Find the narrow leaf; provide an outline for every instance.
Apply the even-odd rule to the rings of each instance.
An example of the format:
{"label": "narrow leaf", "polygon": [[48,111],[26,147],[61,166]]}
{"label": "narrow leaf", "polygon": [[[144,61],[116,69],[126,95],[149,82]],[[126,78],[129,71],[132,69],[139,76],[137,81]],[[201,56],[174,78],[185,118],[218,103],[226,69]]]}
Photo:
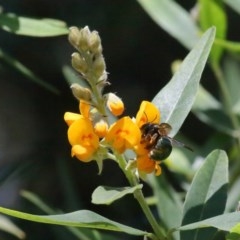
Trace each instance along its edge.
{"label": "narrow leaf", "polygon": [[143,8],[155,22],[173,37],[175,38],[182,44],[187,48],[190,49],[194,46],[199,38],[199,30],[195,23],[193,19],[188,12],[174,1],[170,0],[137,0]]}
{"label": "narrow leaf", "polygon": [[10,216],[35,222],[50,224],[68,226],[76,227],[89,228],[108,230],[113,231],[124,232],[133,235],[147,235],[147,232],[124,225],[106,218],[100,215],[88,210],[82,210],[69,213],[65,214],[51,215],[35,215],[22,212],[0,207],[0,212]]}
{"label": "narrow leaf", "polygon": [[234,226],[240,222],[240,216],[239,212],[232,212],[234,213],[230,213],[224,214],[214,217],[193,223],[186,225],[182,226],[176,230],[180,230],[183,231],[190,230],[200,228],[205,228],[212,227],[216,228],[220,230],[226,231],[230,231]]}
{"label": "narrow leaf", "polygon": [[20,239],[24,239],[26,237],[24,232],[19,228],[12,222],[6,217],[2,215],[0,215],[0,230],[3,231],[8,232],[8,233],[13,235]]}
{"label": "narrow leaf", "polygon": [[51,19],[36,19],[24,17],[22,17],[12,14],[0,14],[0,27],[5,30],[9,32],[21,35],[37,37],[50,37],[54,36],[65,35],[68,33],[68,29],[65,23],[65,22],[59,20]]}
{"label": "narrow leaf", "polygon": [[170,135],[173,136],[177,133],[188,114],[193,104],[197,94],[200,79],[210,51],[214,39],[215,33],[215,28],[211,28],[205,33],[197,44],[193,49],[187,56],[182,63],[179,70],[175,73],[173,77],[167,85],[157,94],[153,100],[153,102],[159,109],[161,113],[161,121],[169,123],[173,128]]}
{"label": "narrow leaf", "polygon": [[[55,210],[50,207],[38,197],[38,196],[31,192],[23,190],[22,192],[21,190],[21,195],[31,203],[38,207],[40,209],[45,213],[51,215],[59,214],[63,212],[59,210]],[[87,240],[98,240],[100,239],[96,235],[97,230],[84,228],[77,228],[69,226],[63,226],[67,229],[75,236],[78,238],[76,239]],[[106,234],[101,233],[101,236],[105,238],[103,239],[107,238]]]}
{"label": "narrow leaf", "polygon": [[[228,171],[228,160],[227,156],[225,152],[221,150],[216,150],[209,154],[204,163],[199,170],[195,176],[186,197],[183,210],[183,216],[182,225],[188,224],[194,222],[214,216],[223,213],[225,207],[227,195]],[[185,232],[181,234],[183,239],[210,239],[210,235],[214,233],[211,231],[196,231],[192,232]]]}
{"label": "narrow leaf", "polygon": [[100,186],[95,189],[92,195],[92,203],[97,204],[104,204],[108,205],[121,198],[128,194],[132,194],[138,189],[142,189],[143,185],[141,184],[138,185],[133,187],[128,187],[114,188],[106,186]]}

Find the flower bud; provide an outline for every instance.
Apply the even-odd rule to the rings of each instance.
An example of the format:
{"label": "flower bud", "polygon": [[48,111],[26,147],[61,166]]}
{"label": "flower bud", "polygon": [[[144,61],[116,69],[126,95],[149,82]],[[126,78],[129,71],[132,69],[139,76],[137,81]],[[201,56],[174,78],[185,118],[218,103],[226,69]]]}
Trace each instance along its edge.
{"label": "flower bud", "polygon": [[107,103],[106,103],[108,108],[114,116],[118,116],[122,114],[124,110],[124,105],[121,99],[116,95],[112,93],[109,93],[107,96]]}
{"label": "flower bud", "polygon": [[70,27],[69,32],[68,39],[69,41],[72,45],[73,46],[77,49],[78,49],[79,40],[80,36],[80,32],[78,28],[76,27]]}
{"label": "flower bud", "polygon": [[73,95],[79,100],[84,100],[88,102],[92,101],[91,100],[91,93],[90,89],[86,88],[83,87],[76,83],[75,83],[73,84],[72,84],[70,88],[71,88]]}
{"label": "flower bud", "polygon": [[95,127],[94,125],[95,133],[99,136],[97,137],[102,138],[106,136],[108,130],[108,126],[107,122],[102,119],[100,121],[96,122]]}
{"label": "flower bud", "polygon": [[80,54],[76,52],[72,54],[72,65],[75,69],[76,70],[82,74],[83,75],[85,75],[88,69],[88,66],[84,58],[82,58]]}
{"label": "flower bud", "polygon": [[96,54],[100,54],[102,53],[102,49],[101,40],[99,35],[97,31],[93,31],[90,36],[89,39],[89,49],[92,53]]}
{"label": "flower bud", "polygon": [[85,26],[84,28],[80,30],[79,44],[78,45],[80,50],[84,51],[88,51],[89,49],[89,40],[91,33],[88,27],[89,26]]}
{"label": "flower bud", "polygon": [[106,67],[104,58],[101,53],[100,55],[98,55],[94,61],[92,66],[94,73],[98,78],[101,77],[104,72]]}

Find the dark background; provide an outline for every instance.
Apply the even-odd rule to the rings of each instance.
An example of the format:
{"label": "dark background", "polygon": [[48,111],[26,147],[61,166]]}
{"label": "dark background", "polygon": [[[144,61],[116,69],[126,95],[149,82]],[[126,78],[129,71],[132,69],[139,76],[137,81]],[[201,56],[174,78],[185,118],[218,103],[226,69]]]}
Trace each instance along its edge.
{"label": "dark background", "polygon": [[[131,196],[113,204],[109,207],[95,206],[90,203],[92,191],[99,185],[122,186],[127,184],[123,175],[113,162],[105,161],[102,175],[97,174],[97,167],[95,163],[84,164],[70,157],[70,147],[67,141],[67,127],[63,120],[64,111],[78,111],[78,104],[72,96],[69,87],[62,74],[62,67],[70,64],[70,56],[74,50],[67,41],[67,36],[48,38],[38,38],[18,36],[0,30],[0,47],[5,51],[28,67],[37,75],[60,90],[60,94],[56,95],[37,85],[27,79],[0,59],[0,205],[6,207],[17,209],[30,213],[43,214],[39,209],[28,202],[19,195],[21,190],[25,189],[36,193],[53,208],[61,209],[65,212],[81,209],[90,209],[114,220],[140,228],[148,231],[148,226]],[[20,0],[8,0],[0,2],[5,12],[13,12],[18,15],[39,18],[54,18],[63,20],[70,26],[84,27],[86,25],[100,33],[104,50],[104,54],[111,84],[107,90],[117,93],[125,103],[127,115],[134,116],[142,100],[151,100],[156,94],[171,78],[170,64],[177,59],[183,59],[188,52],[179,43],[158,27],[135,1],[123,0],[57,0]],[[56,227],[14,220],[27,234],[27,239],[64,239],[71,236],[65,235],[60,227]],[[187,136],[200,144],[204,141],[211,130],[199,122],[191,113],[181,131]],[[207,68],[203,76],[203,83],[210,89],[215,89],[216,82]],[[237,37],[234,28],[237,18],[236,14],[227,9],[231,13],[229,19],[232,24],[228,35],[233,39]],[[195,1],[179,1],[188,10],[194,5]],[[113,233],[115,239],[140,239],[124,235]],[[2,234],[2,239],[13,239],[10,235]],[[144,190],[149,194],[147,185]]]}

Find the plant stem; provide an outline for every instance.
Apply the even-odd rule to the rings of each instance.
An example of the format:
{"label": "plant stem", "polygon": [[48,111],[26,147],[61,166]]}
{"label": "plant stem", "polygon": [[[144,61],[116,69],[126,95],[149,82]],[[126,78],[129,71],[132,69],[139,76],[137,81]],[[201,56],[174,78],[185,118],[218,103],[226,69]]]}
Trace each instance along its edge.
{"label": "plant stem", "polygon": [[[164,240],[167,238],[166,237],[156,220],[151,211],[145,199],[141,189],[137,189],[134,193],[134,196],[138,202],[141,207],[157,238],[155,239],[160,240]],[[117,158],[119,161],[119,165],[122,170],[127,178],[129,182],[132,187],[138,185],[138,180],[134,174],[129,170],[126,170],[127,163],[123,155],[117,154],[116,153]]]}

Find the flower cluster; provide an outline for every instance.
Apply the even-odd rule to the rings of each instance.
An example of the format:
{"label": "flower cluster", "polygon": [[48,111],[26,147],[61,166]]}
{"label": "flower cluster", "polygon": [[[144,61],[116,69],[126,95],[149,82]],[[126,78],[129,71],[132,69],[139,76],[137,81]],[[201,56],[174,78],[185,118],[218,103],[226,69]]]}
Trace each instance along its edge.
{"label": "flower cluster", "polygon": [[[145,101],[142,102],[135,119],[128,116],[123,117],[110,124],[108,116],[110,111],[115,117],[121,115],[124,110],[124,105],[121,99],[115,93],[109,93],[103,94],[104,87],[108,85],[105,63],[102,53],[102,49],[100,37],[96,31],[90,31],[88,27],[79,30],[79,29],[73,26],[70,30],[69,39],[70,43],[76,48],[78,52],[72,54],[72,65],[81,75],[87,83],[88,87],[83,87],[79,84],[75,83],[71,87],[73,94],[79,101],[79,113],[65,112],[64,119],[68,126],[68,140],[72,147],[71,151],[71,155],[84,162],[95,160],[100,164],[104,159],[109,158],[111,153],[124,154],[126,150],[131,150],[135,155],[134,161],[136,170],[141,173],[150,173],[154,171],[157,176],[162,172],[158,162],[153,160],[149,157],[149,152],[144,143],[141,143],[141,126],[150,121],[153,123],[159,123],[160,119],[160,114],[158,110],[152,103]],[[117,157],[115,160],[118,161]]]}

